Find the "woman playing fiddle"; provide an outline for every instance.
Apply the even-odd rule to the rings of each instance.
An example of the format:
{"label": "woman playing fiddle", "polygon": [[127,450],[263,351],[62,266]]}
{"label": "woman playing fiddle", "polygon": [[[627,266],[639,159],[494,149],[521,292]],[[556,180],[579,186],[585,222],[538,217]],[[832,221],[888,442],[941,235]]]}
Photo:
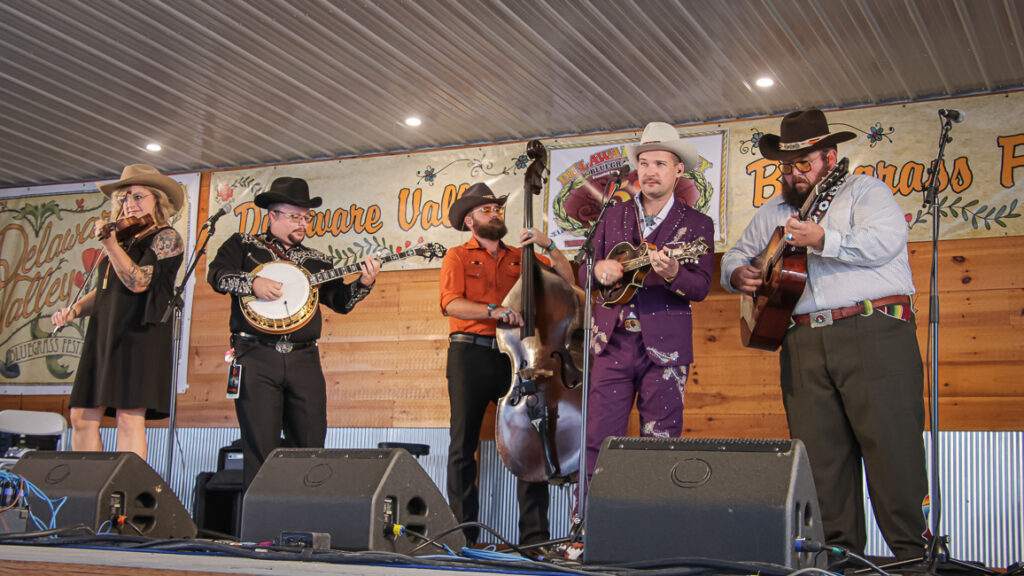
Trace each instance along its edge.
{"label": "woman playing fiddle", "polygon": [[51,318],[54,326],[61,326],[77,318],[91,315],[69,403],[72,428],[72,449],[78,451],[99,451],[103,449],[99,431],[103,415],[115,416],[117,429],[116,451],[133,451],[145,460],[147,451],[145,420],[165,418],[169,412],[172,368],[172,325],[160,321],[171,298],[177,272],[183,260],[183,243],[181,237],[167,222],[184,204],[184,192],[180,184],[149,166],[137,164],[125,168],[119,181],[98,186],[101,192],[111,199],[111,213],[125,218],[111,223],[96,221],[94,233],[105,253],[105,259],[96,264],[100,275],[98,286],[72,305],[54,313]]}

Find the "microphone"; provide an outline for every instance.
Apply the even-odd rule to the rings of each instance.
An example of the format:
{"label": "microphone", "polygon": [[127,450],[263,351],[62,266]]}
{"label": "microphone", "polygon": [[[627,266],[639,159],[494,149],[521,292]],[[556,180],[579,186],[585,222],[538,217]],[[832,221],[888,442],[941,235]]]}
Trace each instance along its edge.
{"label": "microphone", "polygon": [[615,180],[617,183],[622,181],[630,173],[631,169],[628,163],[624,163],[626,164],[621,165],[619,169],[614,172],[615,176]]}
{"label": "microphone", "polygon": [[958,123],[962,122],[965,118],[965,114],[962,110],[954,109],[940,109],[938,113],[940,117],[945,118],[953,122]]}

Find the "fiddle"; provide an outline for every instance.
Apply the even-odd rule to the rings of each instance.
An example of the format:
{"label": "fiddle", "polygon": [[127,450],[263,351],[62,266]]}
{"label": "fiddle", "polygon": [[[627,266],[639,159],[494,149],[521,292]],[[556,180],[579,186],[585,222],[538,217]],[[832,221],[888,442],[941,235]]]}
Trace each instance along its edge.
{"label": "fiddle", "polygon": [[107,224],[102,227],[96,237],[101,241],[109,238],[112,233],[118,242],[122,242],[130,238],[152,226],[155,222],[153,216],[149,214],[144,214],[141,216],[130,216]]}

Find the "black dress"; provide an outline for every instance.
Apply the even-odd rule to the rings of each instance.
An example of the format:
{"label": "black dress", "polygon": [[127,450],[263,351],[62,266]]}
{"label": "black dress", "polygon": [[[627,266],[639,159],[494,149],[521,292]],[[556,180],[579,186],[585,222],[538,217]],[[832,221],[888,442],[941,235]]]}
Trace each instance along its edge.
{"label": "black dress", "polygon": [[[172,228],[166,227],[122,244],[127,254],[139,267],[153,266],[153,275],[148,289],[140,293],[134,293],[125,287],[108,261],[100,261],[97,272],[100,278],[69,403],[70,407],[83,408],[107,407],[106,415],[113,416],[116,409],[146,409],[146,419],[159,419],[167,417],[169,412],[173,356],[171,322],[160,323],[172,295],[177,272],[183,260],[183,243],[179,234]],[[164,245],[175,246],[162,260],[150,248],[158,237]]]}

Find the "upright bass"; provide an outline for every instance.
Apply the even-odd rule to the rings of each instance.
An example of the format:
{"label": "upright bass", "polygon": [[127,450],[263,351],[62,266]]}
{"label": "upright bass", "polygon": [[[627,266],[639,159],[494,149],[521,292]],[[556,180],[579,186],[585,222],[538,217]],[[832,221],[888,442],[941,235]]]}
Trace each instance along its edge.
{"label": "upright bass", "polygon": [[[496,420],[496,442],[500,458],[508,469],[523,480],[559,484],[571,481],[578,470],[582,428],[582,339],[583,307],[580,291],[537,259],[532,245],[523,247],[521,276],[503,301],[504,306],[520,310],[524,323],[521,327],[498,324],[497,341],[500,350],[509,357],[513,373],[508,393],[499,401]],[[524,191],[524,225],[528,229],[533,227],[532,197],[542,189],[546,150],[538,140],[528,143],[527,154],[533,161],[526,171]]]}

